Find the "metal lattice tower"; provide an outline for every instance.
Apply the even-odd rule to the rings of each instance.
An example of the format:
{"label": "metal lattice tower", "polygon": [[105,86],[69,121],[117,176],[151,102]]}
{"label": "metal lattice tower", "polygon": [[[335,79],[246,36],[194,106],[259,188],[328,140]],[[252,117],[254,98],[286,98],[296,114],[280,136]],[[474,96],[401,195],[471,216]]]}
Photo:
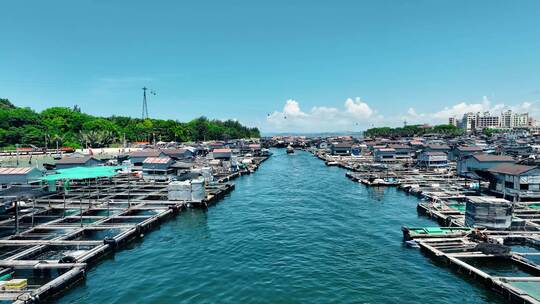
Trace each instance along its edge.
{"label": "metal lattice tower", "polygon": [[142,114],[142,118],[143,120],[148,118],[149,117],[148,113],[147,98],[146,91],[149,89],[146,87],[144,87],[142,88],[143,92],[143,101]]}

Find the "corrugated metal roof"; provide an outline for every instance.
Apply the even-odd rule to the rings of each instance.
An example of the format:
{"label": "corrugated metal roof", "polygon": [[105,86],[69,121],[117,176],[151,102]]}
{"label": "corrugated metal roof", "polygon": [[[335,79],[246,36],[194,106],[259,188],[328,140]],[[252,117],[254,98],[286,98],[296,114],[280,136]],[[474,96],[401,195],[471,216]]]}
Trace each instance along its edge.
{"label": "corrugated metal roof", "polygon": [[341,142],[343,143],[339,143],[332,145],[336,148],[351,148],[352,146],[352,144],[351,143],[347,143]]}
{"label": "corrugated metal roof", "polygon": [[390,143],[389,148],[398,149],[411,149],[411,147],[407,145],[399,144],[391,144]]}
{"label": "corrugated metal roof", "polygon": [[171,162],[171,158],[167,157],[147,157],[143,162],[143,163],[148,164],[164,164],[169,162],[170,160]]}
{"label": "corrugated metal roof", "polygon": [[435,144],[430,144],[429,143],[428,148],[433,149],[435,149],[446,150],[451,148],[447,145]]}
{"label": "corrugated metal roof", "polygon": [[496,167],[489,170],[490,172],[497,173],[513,175],[519,175],[527,172],[534,169],[539,168],[536,166],[531,166],[512,164],[501,164]]}
{"label": "corrugated metal roof", "polygon": [[163,153],[169,156],[174,156],[183,155],[189,150],[185,149],[165,149],[161,150]]}
{"label": "corrugated metal roof", "polygon": [[83,157],[65,157],[57,161],[56,160],[56,164],[83,164],[90,160],[91,159],[93,159],[98,160],[91,156],[85,156]]}
{"label": "corrugated metal roof", "polygon": [[482,148],[477,146],[459,146],[458,148],[457,146],[457,150],[467,152],[482,151]]}
{"label": "corrugated metal roof", "polygon": [[146,150],[134,151],[129,153],[129,156],[132,157],[155,157],[159,156],[162,152],[158,150],[150,149],[144,149]]}
{"label": "corrugated metal roof", "polygon": [[30,172],[35,168],[32,167],[21,167],[17,168],[0,168],[0,175],[15,175],[26,174]]}
{"label": "corrugated metal roof", "polygon": [[446,156],[448,155],[444,152],[424,152],[425,155],[430,156]]}
{"label": "corrugated metal roof", "polygon": [[507,162],[510,161],[514,161],[514,160],[511,156],[503,155],[483,154],[475,154],[471,157],[473,157],[479,161],[482,162],[490,162],[490,161],[494,162],[503,161]]}
{"label": "corrugated metal roof", "polygon": [[216,153],[216,152],[219,153],[230,153],[231,151],[231,149],[225,148],[220,148],[218,149],[214,149],[213,152]]}

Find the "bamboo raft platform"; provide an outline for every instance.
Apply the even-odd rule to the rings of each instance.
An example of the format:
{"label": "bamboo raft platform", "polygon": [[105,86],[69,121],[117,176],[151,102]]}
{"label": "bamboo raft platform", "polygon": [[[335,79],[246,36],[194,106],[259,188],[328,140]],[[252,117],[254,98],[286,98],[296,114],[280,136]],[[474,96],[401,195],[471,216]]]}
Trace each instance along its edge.
{"label": "bamboo raft platform", "polygon": [[53,299],[66,290],[85,279],[88,267],[120,250],[131,241],[139,239],[165,221],[174,218],[187,208],[206,208],[216,203],[235,188],[230,181],[242,175],[252,173],[267,157],[256,158],[254,164],[246,170],[219,177],[218,182],[207,185],[205,198],[202,202],[168,201],[167,182],[148,181],[129,175],[121,175],[110,178],[101,178],[73,183],[66,193],[56,192],[34,199],[31,203],[31,212],[21,214],[15,217],[0,220],[0,230],[5,236],[0,239],[0,276],[8,275],[14,279],[27,279],[27,285],[19,289],[0,289],[0,301],[12,301],[16,303],[36,303]]}

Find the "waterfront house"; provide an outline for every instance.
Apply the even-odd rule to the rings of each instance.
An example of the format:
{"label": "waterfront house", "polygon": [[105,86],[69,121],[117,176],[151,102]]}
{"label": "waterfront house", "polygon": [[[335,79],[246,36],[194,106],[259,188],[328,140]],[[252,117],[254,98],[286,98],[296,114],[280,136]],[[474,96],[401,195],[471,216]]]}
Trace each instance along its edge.
{"label": "waterfront house", "polygon": [[493,175],[490,181],[489,190],[502,197],[513,201],[531,200],[540,198],[540,167],[514,164],[501,164],[489,170]]}
{"label": "waterfront house", "polygon": [[418,157],[417,158],[417,165],[421,167],[428,168],[438,168],[447,167],[448,165],[448,155],[444,152],[431,152],[425,151],[421,153],[420,153]]}
{"label": "waterfront house", "polygon": [[377,162],[392,162],[396,161],[396,150],[392,148],[378,148],[374,150],[374,160]]}
{"label": "waterfront house", "polygon": [[[161,150],[162,154],[171,158],[175,160],[191,158],[195,156],[195,154],[192,150],[183,148],[178,148],[180,149],[165,149]],[[155,157],[159,157],[159,155],[157,156],[153,156]]]}
{"label": "waterfront house", "polygon": [[339,155],[346,156],[351,154],[352,146],[350,143],[341,142],[343,143],[336,143],[332,144],[331,151],[332,155]]}
{"label": "waterfront house", "polygon": [[170,180],[175,173],[175,168],[171,165],[175,162],[172,158],[168,157],[149,157],[144,160],[142,165],[143,169],[143,179],[148,180],[158,180],[163,181]]}
{"label": "waterfront house", "polygon": [[483,152],[482,148],[478,146],[457,146],[453,148],[449,154],[449,158],[452,160],[459,160],[470,155]]}
{"label": "waterfront house", "polygon": [[422,150],[425,152],[442,152],[447,154],[449,153],[451,149],[448,145],[444,144],[429,144]]}
{"label": "waterfront house", "polygon": [[470,155],[460,158],[457,162],[457,174],[464,177],[475,178],[479,178],[479,174],[495,167],[502,164],[511,164],[515,163],[514,159],[510,156],[504,155],[497,155],[480,153]]}
{"label": "waterfront house", "polygon": [[261,153],[261,145],[259,144],[247,144],[249,145],[244,145],[241,147],[239,152],[244,153],[249,153],[253,155],[254,156],[259,156]]}
{"label": "waterfront house", "polygon": [[402,144],[391,144],[387,147],[395,150],[395,158],[398,160],[410,160],[412,156],[413,152],[413,150],[411,146]]}
{"label": "waterfront house", "polygon": [[143,149],[145,150],[134,151],[129,153],[129,158],[131,162],[134,166],[142,166],[143,163],[145,159],[152,157],[166,157],[167,155],[163,152],[159,150],[151,149]]}
{"label": "waterfront house", "polygon": [[416,139],[409,141],[409,145],[415,150],[416,150],[424,148],[425,145],[424,144],[421,140],[417,139]]}
{"label": "waterfront house", "polygon": [[36,181],[43,176],[43,172],[37,168],[33,167],[25,167],[9,168],[0,168],[0,185],[8,185],[19,184],[17,185],[27,184]]}
{"label": "waterfront house", "polygon": [[218,148],[213,150],[212,151],[212,155],[213,159],[224,160],[230,160],[232,156],[232,150],[229,148]]}
{"label": "waterfront house", "polygon": [[89,167],[98,166],[103,164],[103,161],[97,159],[92,156],[79,156],[75,157],[71,156],[72,157],[64,157],[56,162],[56,169],[65,169],[77,167]]}

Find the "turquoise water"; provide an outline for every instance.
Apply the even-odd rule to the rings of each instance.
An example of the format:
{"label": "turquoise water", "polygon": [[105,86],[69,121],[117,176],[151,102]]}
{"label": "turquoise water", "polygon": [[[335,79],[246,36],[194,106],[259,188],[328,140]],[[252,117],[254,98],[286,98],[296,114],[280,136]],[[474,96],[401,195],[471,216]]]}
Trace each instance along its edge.
{"label": "turquoise water", "polygon": [[146,236],[144,240],[106,260],[90,270],[86,281],[60,299],[60,303],[461,303],[502,303],[498,297],[483,288],[445,268],[437,265],[418,251],[402,246],[401,225],[433,226],[434,222],[416,215],[417,199],[391,188],[374,190],[345,178],[345,170],[335,167],[326,167],[323,162],[305,152],[287,155],[281,150],[276,150],[274,156],[263,164],[256,173],[236,180],[236,190],[218,204],[207,211],[195,210],[186,212]]}

